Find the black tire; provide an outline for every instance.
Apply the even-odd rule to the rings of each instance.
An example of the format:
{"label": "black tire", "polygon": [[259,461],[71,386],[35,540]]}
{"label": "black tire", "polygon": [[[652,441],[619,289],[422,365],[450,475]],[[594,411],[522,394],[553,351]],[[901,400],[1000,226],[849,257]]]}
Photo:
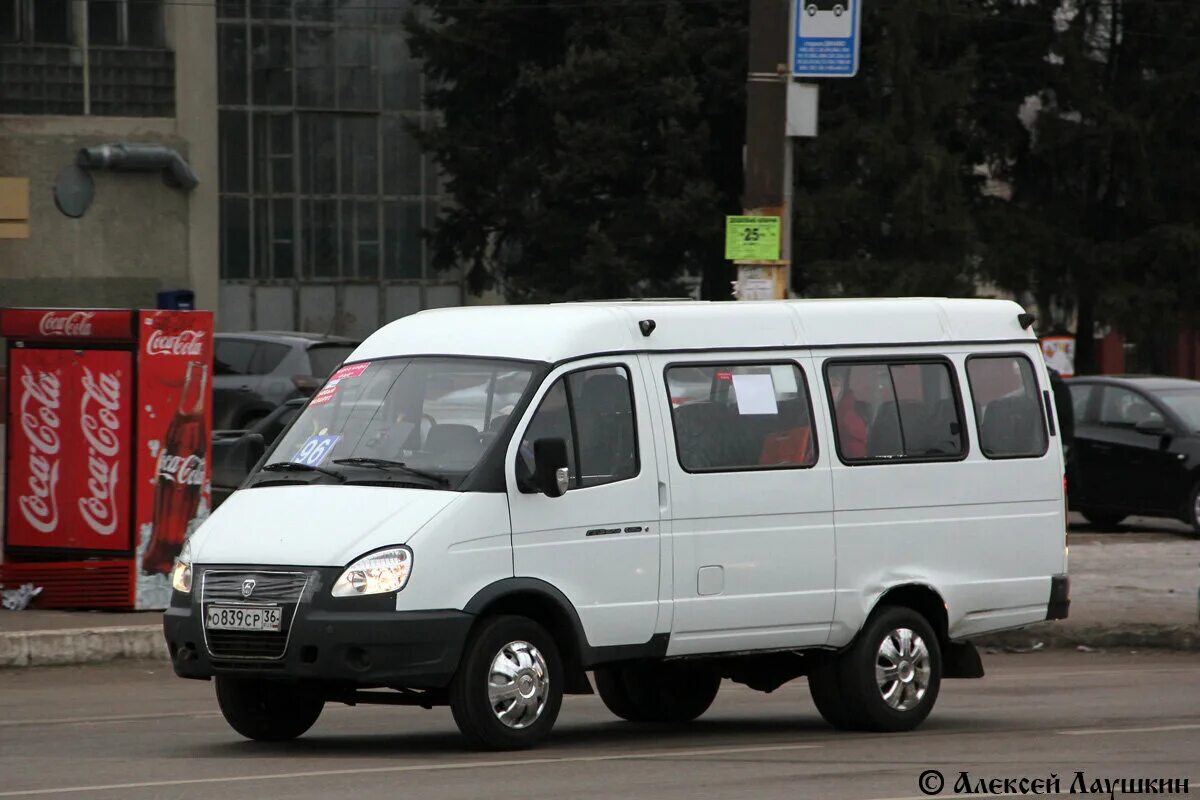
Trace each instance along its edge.
{"label": "black tire", "polygon": [[627,665],[612,669],[618,691],[611,693],[615,706],[609,703],[602,690],[601,699],[618,716],[631,721],[676,724],[691,722],[706,712],[715,699],[720,687],[720,675],[707,666],[681,663],[649,663]]}
{"label": "black tire", "polygon": [[[904,606],[887,606],[872,615],[854,643],[840,658],[839,683],[851,727],[861,730],[888,732],[908,731],[917,727],[930,713],[938,697],[942,672],[942,661],[939,642],[929,622],[918,612]],[[907,629],[924,643],[927,654],[928,668],[924,692],[907,708],[895,707],[886,700],[876,677],[876,667],[885,638],[895,640],[895,632]],[[919,685],[919,680],[909,685]]]}
{"label": "black tire", "polygon": [[645,711],[635,704],[626,687],[624,679],[623,668],[618,666],[598,667],[594,673],[597,692],[605,706],[616,716],[624,720],[634,722],[648,722]]}
{"label": "black tire", "polygon": [[1200,537],[1200,482],[1197,482],[1189,496],[1189,504],[1187,510],[1187,514],[1185,521],[1191,525],[1193,531],[1193,535]]}
{"label": "black tire", "polygon": [[833,9],[835,16],[840,17],[844,12],[843,6],[837,5]]}
{"label": "black tire", "polygon": [[231,727],[244,737],[258,741],[284,741],[297,738],[310,729],[322,712],[325,701],[320,695],[296,685],[279,681],[221,676],[215,678],[216,695],[221,712]]}
{"label": "black tire", "polygon": [[841,675],[841,657],[831,654],[820,657],[808,672],[808,680],[811,697],[820,714],[829,724],[838,729],[845,730],[854,729],[854,721],[847,706],[840,681]]}
{"label": "black tire", "polygon": [[1090,510],[1081,510],[1080,513],[1092,526],[1104,529],[1112,529],[1119,525],[1129,515],[1116,512],[1105,512]]}
{"label": "black tire", "polygon": [[[555,641],[542,626],[530,619],[518,616],[496,616],[481,620],[472,632],[466,644],[462,661],[450,685],[449,697],[452,712],[459,730],[474,747],[493,750],[514,750],[532,747],[545,738],[553,727],[561,707],[565,677],[563,666]],[[513,691],[530,691],[537,710],[530,706],[520,713],[523,700],[516,700],[498,711],[489,694],[493,672],[493,664],[507,651],[506,663],[514,665]],[[501,711],[509,715],[513,725],[500,720]],[[533,652],[541,656],[542,663],[537,662]]]}

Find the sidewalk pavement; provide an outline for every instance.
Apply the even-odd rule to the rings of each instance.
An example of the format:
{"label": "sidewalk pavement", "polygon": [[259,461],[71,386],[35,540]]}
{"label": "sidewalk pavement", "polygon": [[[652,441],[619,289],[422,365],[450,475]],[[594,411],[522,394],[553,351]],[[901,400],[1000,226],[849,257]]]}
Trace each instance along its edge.
{"label": "sidewalk pavement", "polygon": [[[1094,533],[1079,525],[1070,535],[1069,568],[1073,585],[1069,620],[1041,624],[1017,631],[991,635],[977,641],[983,646],[1019,651],[1044,647],[1121,648],[1161,648],[1200,651],[1200,540],[1189,537],[1181,524],[1135,519],[1118,533]],[[89,663],[124,658],[166,659],[161,627],[161,612],[116,613],[25,610],[17,612],[0,610],[0,667],[15,667]]]}

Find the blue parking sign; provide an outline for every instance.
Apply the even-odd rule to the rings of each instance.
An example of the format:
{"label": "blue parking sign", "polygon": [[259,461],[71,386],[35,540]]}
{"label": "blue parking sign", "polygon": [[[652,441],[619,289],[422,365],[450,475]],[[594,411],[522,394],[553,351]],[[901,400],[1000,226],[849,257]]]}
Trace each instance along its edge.
{"label": "blue parking sign", "polygon": [[852,77],[857,73],[859,62],[859,34],[861,19],[861,0],[796,0],[793,13],[795,22],[792,62],[792,76],[797,77]]}

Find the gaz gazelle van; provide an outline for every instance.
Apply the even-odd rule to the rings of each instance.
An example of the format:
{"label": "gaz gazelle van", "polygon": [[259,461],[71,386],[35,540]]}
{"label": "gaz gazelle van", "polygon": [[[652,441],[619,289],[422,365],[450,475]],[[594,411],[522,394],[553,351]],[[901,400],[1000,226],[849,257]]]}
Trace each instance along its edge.
{"label": "gaz gazelle van", "polygon": [[723,678],[766,692],[805,675],[818,711],[839,729],[911,730],[931,712],[943,678],[982,678],[982,663],[969,637],[1066,616],[1068,604],[1062,448],[1032,319],[1010,301],[906,299],[857,301],[617,303],[451,309],[422,312],[387,325],[363,343],[315,396],[245,482],[189,539],[173,571],[174,594],[163,627],[177,675],[214,681],[220,709],[234,730],[251,739],[288,740],[309,730],[327,702],[449,706],[460,730],[474,745],[496,749],[529,747],[550,733],[565,694],[593,693],[625,721],[688,722],[707,711]]}

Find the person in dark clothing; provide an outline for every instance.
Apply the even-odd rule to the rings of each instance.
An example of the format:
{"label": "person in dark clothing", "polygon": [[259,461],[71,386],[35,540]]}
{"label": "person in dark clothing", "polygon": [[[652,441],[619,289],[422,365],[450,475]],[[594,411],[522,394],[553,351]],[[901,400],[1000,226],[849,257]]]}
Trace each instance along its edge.
{"label": "person in dark clothing", "polygon": [[1068,387],[1057,370],[1049,368],[1050,381],[1060,433],[1065,451],[1069,449],[1073,441],[1075,423],[1071,395]]}

